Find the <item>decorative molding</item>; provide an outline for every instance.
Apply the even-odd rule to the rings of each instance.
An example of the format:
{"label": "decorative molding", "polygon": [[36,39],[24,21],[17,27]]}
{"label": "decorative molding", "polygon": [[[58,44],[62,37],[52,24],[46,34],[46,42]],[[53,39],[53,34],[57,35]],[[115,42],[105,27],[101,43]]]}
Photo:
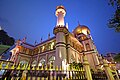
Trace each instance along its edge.
{"label": "decorative molding", "polygon": [[68,34],[69,31],[68,30],[65,26],[60,27],[62,26],[56,26],[53,31],[53,32],[55,35],[59,32],[65,32],[63,33]]}

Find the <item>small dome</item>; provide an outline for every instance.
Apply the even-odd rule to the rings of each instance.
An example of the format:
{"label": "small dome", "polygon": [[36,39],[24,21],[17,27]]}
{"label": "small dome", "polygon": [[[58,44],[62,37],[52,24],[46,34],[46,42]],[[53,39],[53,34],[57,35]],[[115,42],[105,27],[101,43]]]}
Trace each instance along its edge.
{"label": "small dome", "polygon": [[61,5],[56,7],[56,12],[55,13],[57,17],[58,15],[59,14],[57,13],[62,12],[65,17],[66,11],[66,10],[64,6]]}
{"label": "small dome", "polygon": [[60,5],[61,6],[57,6],[56,10],[59,9],[64,9],[65,10],[64,6]]}
{"label": "small dome", "polygon": [[76,35],[78,35],[82,33],[86,35],[90,34],[90,31],[88,27],[83,25],[79,25],[74,29],[73,33]]}

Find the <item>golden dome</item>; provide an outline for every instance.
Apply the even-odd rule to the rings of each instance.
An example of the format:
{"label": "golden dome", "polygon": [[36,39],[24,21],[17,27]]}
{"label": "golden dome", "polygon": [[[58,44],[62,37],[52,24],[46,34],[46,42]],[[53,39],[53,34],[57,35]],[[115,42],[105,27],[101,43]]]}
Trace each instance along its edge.
{"label": "golden dome", "polygon": [[74,29],[73,33],[76,35],[78,35],[82,33],[86,35],[91,33],[90,32],[90,31],[88,27],[83,25],[79,25]]}

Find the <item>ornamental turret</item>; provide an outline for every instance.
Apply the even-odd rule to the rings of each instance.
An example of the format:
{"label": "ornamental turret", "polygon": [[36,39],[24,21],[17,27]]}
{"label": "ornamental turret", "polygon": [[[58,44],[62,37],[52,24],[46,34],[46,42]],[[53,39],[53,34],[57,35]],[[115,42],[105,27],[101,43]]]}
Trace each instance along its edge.
{"label": "ornamental turret", "polygon": [[55,26],[64,26],[64,19],[66,12],[65,8],[63,7],[65,6],[57,6],[55,14],[57,17],[57,25]]}

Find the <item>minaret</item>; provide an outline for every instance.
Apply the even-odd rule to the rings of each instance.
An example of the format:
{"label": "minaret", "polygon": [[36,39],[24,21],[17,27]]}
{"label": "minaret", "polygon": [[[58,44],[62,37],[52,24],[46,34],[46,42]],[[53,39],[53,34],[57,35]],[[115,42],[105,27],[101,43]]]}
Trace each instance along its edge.
{"label": "minaret", "polygon": [[65,6],[57,6],[56,11],[56,13],[55,13],[57,17],[57,26],[64,26],[64,19],[66,12],[65,8],[63,7]]}
{"label": "minaret", "polygon": [[55,13],[57,17],[57,24],[54,28],[53,34],[54,33],[56,37],[56,48],[55,61],[55,65],[59,67],[62,66],[62,68],[66,69],[65,68],[66,63],[67,65],[67,60],[66,45],[66,34],[68,33],[68,29],[65,27],[64,22],[64,17],[66,13],[66,11],[64,7],[65,6],[57,6],[56,11],[56,13]]}

